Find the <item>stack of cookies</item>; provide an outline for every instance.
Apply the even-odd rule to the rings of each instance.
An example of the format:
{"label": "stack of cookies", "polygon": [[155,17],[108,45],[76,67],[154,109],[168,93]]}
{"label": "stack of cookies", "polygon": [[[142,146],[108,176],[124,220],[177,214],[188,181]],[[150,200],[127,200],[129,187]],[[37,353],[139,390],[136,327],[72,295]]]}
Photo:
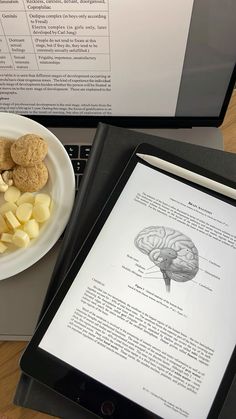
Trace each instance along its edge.
{"label": "stack of cookies", "polygon": [[16,141],[0,137],[0,172],[7,171],[12,171],[12,179],[15,186],[22,192],[35,192],[43,188],[47,182],[48,178],[48,170],[44,162],[46,156],[48,151],[48,147],[46,141],[38,135],[32,134],[26,134],[17,139]]}

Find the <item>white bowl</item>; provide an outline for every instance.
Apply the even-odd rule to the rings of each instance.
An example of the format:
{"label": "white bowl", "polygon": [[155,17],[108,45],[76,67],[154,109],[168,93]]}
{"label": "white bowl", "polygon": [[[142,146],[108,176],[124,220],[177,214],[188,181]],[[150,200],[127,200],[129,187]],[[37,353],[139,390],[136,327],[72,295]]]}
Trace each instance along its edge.
{"label": "white bowl", "polygon": [[[50,250],[60,237],[65,228],[70,216],[74,201],[75,191],[75,178],[72,164],[68,155],[64,147],[56,136],[51,132],[40,124],[28,118],[14,114],[0,112],[0,136],[16,139],[25,134],[30,133],[38,134],[44,138],[48,145],[48,153],[45,160],[49,173],[49,179],[46,186],[40,192],[49,193],[53,201],[53,208],[49,220],[41,227],[39,236],[35,239],[31,240],[30,245],[26,248],[7,251],[0,255],[0,280],[8,278],[26,269],[35,263],[40,259]],[[4,201],[2,192],[0,194],[0,204]]]}

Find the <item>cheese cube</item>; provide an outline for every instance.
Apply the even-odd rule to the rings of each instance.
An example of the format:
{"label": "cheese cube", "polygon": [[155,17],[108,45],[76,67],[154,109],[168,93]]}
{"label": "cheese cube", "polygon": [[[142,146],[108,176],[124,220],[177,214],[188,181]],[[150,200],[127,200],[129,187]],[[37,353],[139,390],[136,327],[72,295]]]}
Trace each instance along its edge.
{"label": "cheese cube", "polygon": [[39,225],[37,221],[34,219],[32,219],[28,221],[24,224],[23,230],[27,233],[30,238],[36,238],[39,234]]}
{"label": "cheese cube", "polygon": [[17,201],[21,194],[20,190],[14,186],[10,186],[5,193],[4,196],[5,201],[9,202],[13,202],[13,203]]}
{"label": "cheese cube", "polygon": [[16,211],[16,216],[20,222],[25,222],[29,220],[32,214],[33,206],[32,204],[26,202],[19,205],[19,206]]}
{"label": "cheese cube", "polygon": [[35,197],[35,204],[38,204],[39,203],[47,205],[49,208],[51,200],[51,199],[49,195],[44,193],[38,193]]}
{"label": "cheese cube", "polygon": [[3,242],[12,243],[12,241],[13,235],[8,233],[2,233],[1,237],[1,241]]}
{"label": "cheese cube", "polygon": [[3,203],[0,207],[0,214],[2,214],[2,215],[9,211],[11,211],[15,214],[17,207],[18,206],[14,203],[10,202],[7,202]]}
{"label": "cheese cube", "polygon": [[10,226],[10,228],[14,229],[20,226],[21,225],[17,218],[15,216],[12,211],[9,211],[5,213],[5,217],[9,226]]}
{"label": "cheese cube", "polygon": [[24,203],[27,203],[34,204],[34,200],[35,198],[33,194],[29,192],[26,192],[21,195],[20,196],[17,200],[16,203],[18,206]]}
{"label": "cheese cube", "polygon": [[33,208],[33,216],[37,222],[38,221],[40,223],[45,222],[50,216],[50,211],[47,205],[46,204],[38,203]]}
{"label": "cheese cube", "polygon": [[16,230],[13,236],[12,241],[16,246],[22,248],[27,247],[30,241],[28,234],[22,230]]}
{"label": "cheese cube", "polygon": [[5,233],[9,231],[9,229],[2,215],[0,213],[0,234],[3,233]]}

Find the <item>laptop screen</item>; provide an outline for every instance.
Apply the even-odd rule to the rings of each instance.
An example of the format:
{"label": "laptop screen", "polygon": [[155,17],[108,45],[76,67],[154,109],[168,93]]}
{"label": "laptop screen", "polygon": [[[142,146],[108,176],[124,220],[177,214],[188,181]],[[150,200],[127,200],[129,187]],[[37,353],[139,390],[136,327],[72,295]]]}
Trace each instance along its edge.
{"label": "laptop screen", "polygon": [[0,111],[12,112],[30,116],[47,123],[69,125],[84,124],[93,126],[98,120],[106,122],[121,121],[124,125],[137,124],[158,126],[165,121],[171,123],[210,125],[219,123],[228,102],[233,85],[236,50],[236,4],[234,0],[160,0],[133,1],[129,0],[3,0],[0,4]]}

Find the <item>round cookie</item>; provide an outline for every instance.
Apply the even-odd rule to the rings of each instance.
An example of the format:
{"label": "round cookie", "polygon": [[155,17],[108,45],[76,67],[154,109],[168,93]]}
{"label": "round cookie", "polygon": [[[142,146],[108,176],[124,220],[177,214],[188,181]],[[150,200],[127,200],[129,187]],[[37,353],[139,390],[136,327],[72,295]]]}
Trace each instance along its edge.
{"label": "round cookie", "polygon": [[14,184],[20,191],[25,192],[34,192],[39,190],[43,188],[47,182],[48,178],[48,170],[46,166],[43,162],[41,162],[34,166],[30,166],[26,167],[22,166],[16,166],[13,170],[13,180]]}
{"label": "round cookie", "polygon": [[17,139],[12,145],[11,150],[11,156],[13,160],[16,164],[28,167],[29,166],[33,166],[41,162],[45,157],[47,153],[48,149],[47,143],[44,139],[37,135],[33,134],[26,134]]}
{"label": "round cookie", "polygon": [[10,150],[13,143],[13,140],[4,137],[0,137],[0,170],[8,170],[13,168],[15,164],[11,156]]}

